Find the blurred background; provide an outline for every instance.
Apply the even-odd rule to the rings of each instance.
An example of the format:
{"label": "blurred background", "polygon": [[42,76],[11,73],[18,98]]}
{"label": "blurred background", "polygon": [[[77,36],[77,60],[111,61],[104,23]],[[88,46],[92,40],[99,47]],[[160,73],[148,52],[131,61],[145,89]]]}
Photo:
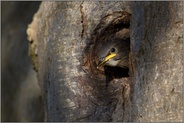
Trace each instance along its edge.
{"label": "blurred background", "polygon": [[9,2],[1,2],[1,121],[44,121],[43,114],[43,106],[41,92],[38,84],[36,71],[34,71],[31,63],[31,59],[28,55],[28,47],[29,43],[27,37],[26,30],[28,26],[32,21],[34,15],[37,11],[41,2],[36,1],[34,2],[14,2],[16,1]]}

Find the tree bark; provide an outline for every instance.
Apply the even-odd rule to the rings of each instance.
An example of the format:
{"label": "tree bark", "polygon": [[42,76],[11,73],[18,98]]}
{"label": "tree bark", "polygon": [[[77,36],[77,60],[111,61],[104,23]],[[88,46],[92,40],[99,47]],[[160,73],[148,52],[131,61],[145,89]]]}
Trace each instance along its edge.
{"label": "tree bark", "polygon": [[134,103],[133,110],[137,109],[136,112],[136,121],[144,121],[148,122],[152,121],[157,122],[181,122],[183,114],[182,87],[183,66],[182,62],[182,43],[183,37],[182,33],[183,25],[183,2],[133,2],[132,5],[132,24],[131,43],[134,65],[134,71],[133,80],[134,84],[133,103]]}
{"label": "tree bark", "polygon": [[[39,57],[35,60],[35,64],[38,64],[38,78],[44,95],[45,113],[45,120],[48,121],[182,121],[182,62],[182,21],[182,2],[94,2],[42,2],[41,6],[28,30],[29,40],[33,41],[34,46],[38,49],[32,51]],[[117,79],[112,81],[108,89],[105,89],[104,78],[95,76],[86,70],[88,58],[87,48],[94,45],[90,43],[99,43],[97,42],[92,42],[92,33],[103,17],[116,11],[126,11],[132,14],[131,19],[131,48],[130,59],[131,63],[130,68],[130,77]],[[93,48],[88,49],[93,51]]]}

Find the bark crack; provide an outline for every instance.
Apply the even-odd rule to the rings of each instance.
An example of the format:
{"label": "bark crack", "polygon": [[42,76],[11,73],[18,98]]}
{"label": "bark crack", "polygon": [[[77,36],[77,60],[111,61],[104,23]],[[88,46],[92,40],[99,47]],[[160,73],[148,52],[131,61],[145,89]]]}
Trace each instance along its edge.
{"label": "bark crack", "polygon": [[84,0],[80,5],[81,18],[82,28],[81,37],[83,40],[85,33],[86,35],[86,33],[87,23],[86,25],[87,21],[86,15],[84,11],[83,6]]}

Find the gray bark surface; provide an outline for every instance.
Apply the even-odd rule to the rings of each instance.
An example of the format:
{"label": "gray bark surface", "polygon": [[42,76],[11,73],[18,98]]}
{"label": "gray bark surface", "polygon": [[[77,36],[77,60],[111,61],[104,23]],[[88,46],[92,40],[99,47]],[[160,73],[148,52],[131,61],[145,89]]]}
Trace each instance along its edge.
{"label": "gray bark surface", "polygon": [[133,78],[134,86],[133,101],[134,105],[133,109],[137,109],[136,114],[136,121],[141,121],[148,122],[152,121],[156,122],[181,122],[183,114],[183,98],[182,94],[183,78],[183,69],[182,46],[183,34],[182,36],[183,28],[183,2],[136,2],[132,4],[132,50],[134,62],[134,73]]}
{"label": "gray bark surface", "polygon": [[[41,6],[28,30],[33,30],[28,32],[30,38],[38,48],[35,52],[38,56],[38,78],[44,95],[45,117],[46,121],[182,121],[182,37],[182,6],[183,2],[94,2],[42,2]],[[104,87],[103,79],[96,78],[92,75],[83,69],[83,65],[85,49],[90,42],[91,34],[102,17],[115,11],[122,11],[124,10],[132,14],[131,27],[131,63],[130,78],[119,79],[118,82],[122,81],[123,85],[116,90],[112,89],[114,83],[111,83],[110,89],[106,90]]]}

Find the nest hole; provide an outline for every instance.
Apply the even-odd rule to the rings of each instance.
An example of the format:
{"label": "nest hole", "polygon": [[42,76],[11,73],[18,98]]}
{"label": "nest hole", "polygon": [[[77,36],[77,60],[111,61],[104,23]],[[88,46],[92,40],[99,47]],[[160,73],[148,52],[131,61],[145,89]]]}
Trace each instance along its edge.
{"label": "nest hole", "polygon": [[111,76],[116,79],[122,78],[125,77],[129,77],[129,68],[115,67],[108,66],[104,66],[105,71],[105,75],[107,76]]}

